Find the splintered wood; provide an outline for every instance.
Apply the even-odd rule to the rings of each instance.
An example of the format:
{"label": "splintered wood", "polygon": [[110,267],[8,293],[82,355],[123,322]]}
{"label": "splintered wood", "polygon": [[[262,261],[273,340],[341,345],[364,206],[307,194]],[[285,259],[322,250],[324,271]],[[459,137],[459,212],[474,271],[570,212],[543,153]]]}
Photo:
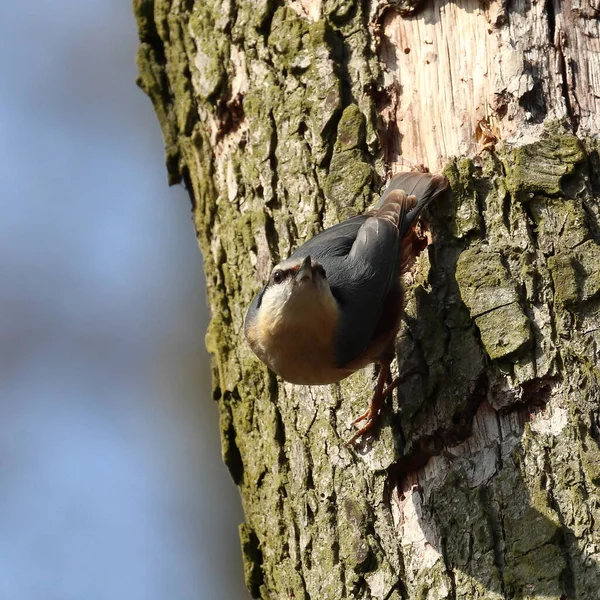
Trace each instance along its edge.
{"label": "splintered wood", "polygon": [[460,155],[472,156],[492,147],[498,141],[518,143],[537,139],[545,119],[567,120],[580,135],[597,135],[600,130],[600,12],[589,2],[566,1],[534,2],[514,0],[508,13],[504,2],[481,3],[477,0],[431,0],[414,16],[404,16],[381,1],[373,10],[379,57],[383,65],[388,102],[383,112],[386,129],[386,157],[395,170],[423,164],[433,170],[440,169],[449,157]]}

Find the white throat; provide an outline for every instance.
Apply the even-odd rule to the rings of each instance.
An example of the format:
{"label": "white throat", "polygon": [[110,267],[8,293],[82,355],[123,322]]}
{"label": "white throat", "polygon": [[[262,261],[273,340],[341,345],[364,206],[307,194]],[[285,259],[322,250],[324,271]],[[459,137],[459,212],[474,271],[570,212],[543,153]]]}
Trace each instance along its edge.
{"label": "white throat", "polygon": [[258,324],[258,339],[265,362],[284,379],[293,383],[310,384],[320,384],[338,380],[334,374],[335,339],[339,317],[339,308],[325,279],[299,282],[292,280],[268,288],[263,295]]}

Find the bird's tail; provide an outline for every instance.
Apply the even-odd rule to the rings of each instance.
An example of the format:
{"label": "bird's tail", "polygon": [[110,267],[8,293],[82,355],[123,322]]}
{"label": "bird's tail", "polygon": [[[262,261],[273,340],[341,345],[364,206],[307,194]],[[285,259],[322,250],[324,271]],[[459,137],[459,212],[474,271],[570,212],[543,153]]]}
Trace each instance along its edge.
{"label": "bird's tail", "polygon": [[[403,190],[408,196],[415,196],[416,200],[415,205],[408,210],[405,215],[400,226],[400,235],[401,237],[412,227],[422,210],[431,202],[446,190],[449,186],[448,181],[443,175],[435,175],[430,173],[414,172],[405,172],[394,176],[385,190],[377,206],[377,210],[383,208],[391,192]],[[394,201],[396,194],[392,194],[390,201]]]}
{"label": "bird's tail", "polygon": [[447,189],[449,185],[448,181],[444,176],[418,172],[408,172],[395,175],[381,197],[376,210],[379,215],[395,212],[397,221],[396,221],[400,236],[399,257],[399,273],[403,274],[410,270],[417,257],[428,244],[428,237],[415,227],[419,215],[424,208]]}

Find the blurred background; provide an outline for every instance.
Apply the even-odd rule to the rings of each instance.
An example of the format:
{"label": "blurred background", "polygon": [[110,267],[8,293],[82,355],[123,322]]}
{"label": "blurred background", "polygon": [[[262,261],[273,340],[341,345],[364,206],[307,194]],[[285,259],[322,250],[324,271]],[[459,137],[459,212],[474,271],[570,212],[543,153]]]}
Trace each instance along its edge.
{"label": "blurred background", "polygon": [[196,245],[187,195],[182,188],[167,188],[162,137],[150,102],[135,85],[136,29],[129,0],[35,0],[31,2],[4,2],[0,22],[0,412],[0,598],[14,600],[180,600],[245,598],[237,525],[242,521],[237,492],[220,458],[217,406],[211,399],[208,360],[203,344],[207,318],[201,257]]}

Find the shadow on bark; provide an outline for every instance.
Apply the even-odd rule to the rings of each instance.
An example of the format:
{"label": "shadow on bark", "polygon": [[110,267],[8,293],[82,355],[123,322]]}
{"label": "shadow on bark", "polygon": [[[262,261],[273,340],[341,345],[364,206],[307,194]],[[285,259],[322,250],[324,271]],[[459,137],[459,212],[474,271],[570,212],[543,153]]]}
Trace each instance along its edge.
{"label": "shadow on bark", "polygon": [[[531,213],[509,196],[494,205],[492,182],[470,173],[473,183],[458,189],[458,194],[437,206],[433,219],[437,239],[429,251],[430,270],[427,282],[416,282],[407,307],[406,325],[397,345],[400,386],[391,419],[400,458],[388,470],[388,499],[403,549],[404,571],[403,586],[408,597],[415,597],[430,585],[433,571],[438,586],[444,577],[453,597],[462,597],[469,588],[474,597],[507,598],[593,598],[600,587],[600,569],[597,550],[598,526],[599,437],[597,433],[597,381],[584,369],[585,360],[574,351],[580,333],[577,319],[598,318],[598,301],[593,299],[569,310],[549,299],[553,284],[539,238],[544,232]],[[487,222],[495,221],[507,223],[507,243],[499,255],[480,249]],[[457,226],[457,206],[465,207],[464,193],[470,191],[470,202],[479,210],[466,231]],[[526,270],[517,271],[515,265],[529,264],[536,268],[536,285],[528,285]],[[557,351],[557,338],[563,319],[571,319],[572,329],[563,331],[562,352]],[[525,330],[505,310],[507,306],[528,320]],[[515,227],[516,211],[527,225],[526,229]],[[487,325],[494,312],[503,318],[492,321],[495,332]],[[514,251],[518,245],[524,260],[515,260]],[[473,260],[464,258],[476,247]]]}

